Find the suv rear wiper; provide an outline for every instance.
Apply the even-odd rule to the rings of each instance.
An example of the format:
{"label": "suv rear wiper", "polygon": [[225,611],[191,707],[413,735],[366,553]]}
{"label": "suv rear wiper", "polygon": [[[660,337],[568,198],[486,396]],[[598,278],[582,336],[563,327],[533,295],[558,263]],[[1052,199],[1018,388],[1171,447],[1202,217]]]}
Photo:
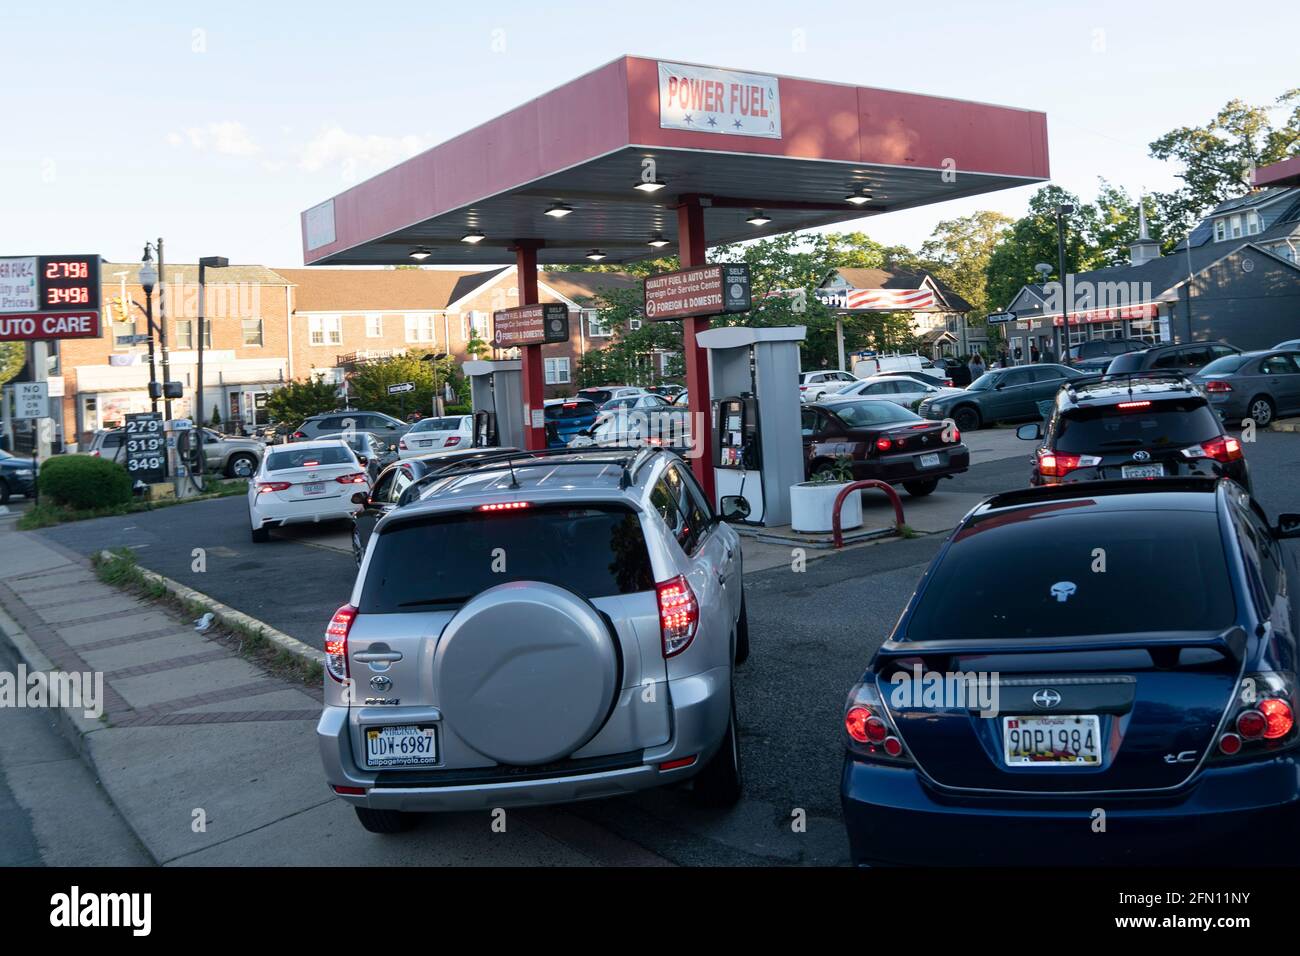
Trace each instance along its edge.
{"label": "suv rear wiper", "polygon": [[399,608],[448,604],[463,604],[469,600],[471,596],[454,596],[452,597],[443,597],[431,598],[402,602],[397,605]]}

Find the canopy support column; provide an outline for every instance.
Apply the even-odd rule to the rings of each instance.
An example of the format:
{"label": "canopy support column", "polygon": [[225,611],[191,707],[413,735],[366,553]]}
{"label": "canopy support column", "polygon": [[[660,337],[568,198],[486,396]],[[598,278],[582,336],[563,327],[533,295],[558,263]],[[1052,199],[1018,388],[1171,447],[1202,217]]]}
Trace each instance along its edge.
{"label": "canopy support column", "polygon": [[[540,345],[528,345],[521,348],[522,389],[524,404],[523,427],[525,450],[544,450],[547,446],[544,422],[544,365]],[[537,250],[543,243],[538,240],[516,240],[514,245],[520,306],[539,303],[537,271]]]}
{"label": "canopy support column", "polygon": [[[683,318],[683,355],[691,418],[693,452],[695,456],[691,461],[692,469],[710,503],[715,501],[710,385],[708,351],[697,344],[696,336],[710,327],[710,319],[704,318]],[[698,195],[683,195],[678,206],[678,239],[681,268],[706,265],[704,210]]]}

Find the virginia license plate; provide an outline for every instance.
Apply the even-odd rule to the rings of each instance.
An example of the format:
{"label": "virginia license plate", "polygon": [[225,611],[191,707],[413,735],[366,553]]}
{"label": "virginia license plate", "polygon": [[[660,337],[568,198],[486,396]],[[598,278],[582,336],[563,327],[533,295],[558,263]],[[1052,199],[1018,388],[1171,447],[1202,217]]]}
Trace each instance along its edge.
{"label": "virginia license plate", "polygon": [[366,761],[368,767],[400,767],[433,764],[437,762],[436,731],[432,726],[387,726],[366,729]]}
{"label": "virginia license plate", "polygon": [[1164,473],[1163,465],[1159,464],[1152,464],[1148,465],[1126,465],[1122,466],[1122,477],[1127,478],[1149,478],[1162,477]]}
{"label": "virginia license plate", "polygon": [[320,495],[324,494],[326,489],[324,483],[308,483],[303,486],[304,495]]}
{"label": "virginia license plate", "polygon": [[1071,767],[1099,766],[1100,762],[1100,742],[1099,717],[1095,715],[1066,715],[1047,717],[1022,715],[1003,718],[1004,759],[1007,766],[1049,765]]}
{"label": "virginia license plate", "polygon": [[933,453],[928,454],[923,454],[919,456],[919,464],[921,468],[937,467],[940,463],[940,458],[939,454]]}

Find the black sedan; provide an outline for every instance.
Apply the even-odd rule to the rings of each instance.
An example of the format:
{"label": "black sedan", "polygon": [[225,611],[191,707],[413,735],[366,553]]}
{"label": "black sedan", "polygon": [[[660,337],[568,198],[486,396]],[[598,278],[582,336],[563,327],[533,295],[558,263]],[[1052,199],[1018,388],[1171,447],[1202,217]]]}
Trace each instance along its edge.
{"label": "black sedan", "polygon": [[929,421],[894,403],[883,399],[861,399],[813,403],[803,407],[801,425],[806,474],[810,479],[823,472],[833,472],[844,456],[850,460],[853,480],[875,479],[901,485],[913,496],[924,496],[934,491],[940,479],[964,472],[969,468],[970,456],[959,431],[952,423]]}
{"label": "black sedan", "polygon": [[31,497],[35,491],[35,471],[31,458],[18,458],[7,452],[0,450],[0,504],[6,504],[12,495],[18,494]]}

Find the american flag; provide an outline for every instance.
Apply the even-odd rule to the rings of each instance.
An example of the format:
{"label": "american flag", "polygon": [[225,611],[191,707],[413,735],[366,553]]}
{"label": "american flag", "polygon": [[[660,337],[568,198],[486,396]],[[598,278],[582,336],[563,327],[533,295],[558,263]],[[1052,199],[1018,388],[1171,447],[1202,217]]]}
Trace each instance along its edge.
{"label": "american flag", "polygon": [[817,298],[832,309],[855,311],[914,311],[935,306],[935,298],[932,290],[923,288],[913,290],[905,289],[816,289]]}

